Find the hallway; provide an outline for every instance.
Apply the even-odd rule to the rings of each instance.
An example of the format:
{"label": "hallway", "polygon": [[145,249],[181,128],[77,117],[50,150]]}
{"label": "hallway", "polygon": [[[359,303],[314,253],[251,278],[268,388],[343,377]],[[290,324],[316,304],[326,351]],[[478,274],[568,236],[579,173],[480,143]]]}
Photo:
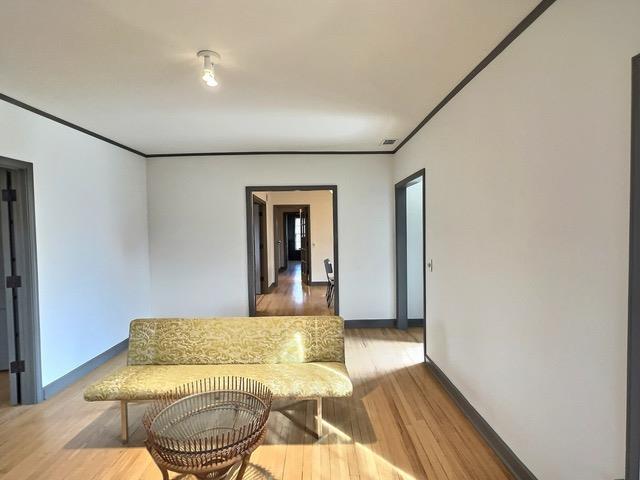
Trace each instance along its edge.
{"label": "hallway", "polygon": [[304,315],[333,315],[333,305],[328,308],[325,297],[326,285],[314,286],[303,285],[301,281],[301,263],[296,261],[289,261],[287,270],[279,273],[278,278],[278,286],[270,293],[256,296],[256,316],[264,316],[285,315],[289,316]]}

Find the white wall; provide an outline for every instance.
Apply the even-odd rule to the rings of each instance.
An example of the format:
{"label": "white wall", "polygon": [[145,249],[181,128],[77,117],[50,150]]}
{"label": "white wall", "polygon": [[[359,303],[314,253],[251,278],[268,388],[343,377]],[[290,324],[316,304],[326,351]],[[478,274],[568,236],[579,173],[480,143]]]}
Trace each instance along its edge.
{"label": "white wall", "polygon": [[540,480],[600,480],[624,477],[625,411],[631,56],[640,53],[640,1],[565,0],[557,2],[444,108],[394,157],[396,180],[427,167],[427,258],[434,258],[434,269],[427,282],[428,353]]}
{"label": "white wall", "polygon": [[148,160],[148,179],[153,313],[158,316],[173,315],[244,315],[248,314],[245,187],[252,185],[289,185],[338,184],[339,271],[340,279],[340,314],[347,319],[388,319],[394,316],[393,214],[391,161],[388,155],[308,155],[258,156],[160,158]]}
{"label": "white wall", "polygon": [[268,276],[269,286],[273,283],[277,274],[275,266],[275,249],[273,209],[274,205],[309,205],[310,213],[311,268],[312,282],[327,282],[323,259],[328,258],[333,262],[333,205],[331,191],[325,190],[316,191],[288,191],[256,192],[260,198],[266,199],[267,205],[267,247],[269,272]]}
{"label": "white wall", "polygon": [[406,209],[407,231],[407,311],[409,319],[419,319],[423,318],[424,312],[424,280],[423,227],[423,182],[420,181],[406,188]]}
{"label": "white wall", "polygon": [[149,314],[149,268],[145,171],[147,167],[143,158],[4,102],[0,102],[0,155],[34,164],[35,205],[43,386],[50,383],[126,338],[130,319]]}

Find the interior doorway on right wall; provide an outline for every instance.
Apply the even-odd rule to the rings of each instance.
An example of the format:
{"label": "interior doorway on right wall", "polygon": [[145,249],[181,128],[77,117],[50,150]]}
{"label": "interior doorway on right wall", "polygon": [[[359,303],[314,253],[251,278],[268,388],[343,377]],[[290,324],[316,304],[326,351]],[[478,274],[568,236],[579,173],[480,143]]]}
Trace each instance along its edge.
{"label": "interior doorway on right wall", "polygon": [[397,183],[395,187],[396,227],[396,326],[400,329],[406,329],[410,327],[423,327],[423,338],[426,340],[426,324],[425,320],[426,304],[426,266],[425,257],[426,253],[425,224],[425,173],[423,169]]}

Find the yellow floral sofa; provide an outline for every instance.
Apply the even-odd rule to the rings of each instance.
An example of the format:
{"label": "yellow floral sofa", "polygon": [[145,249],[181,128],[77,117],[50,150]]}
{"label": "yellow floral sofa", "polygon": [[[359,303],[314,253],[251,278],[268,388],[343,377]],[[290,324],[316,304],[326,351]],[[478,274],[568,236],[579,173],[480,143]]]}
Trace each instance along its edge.
{"label": "yellow floral sofa", "polygon": [[266,384],[272,391],[275,398],[316,400],[316,426],[318,434],[322,435],[322,397],[347,397],[352,395],[352,385],[344,361],[344,320],[337,316],[296,317],[235,317],[180,319],[136,319],[130,325],[128,358],[127,365],[87,388],[83,397],[88,401],[120,401],[122,438],[126,443],[128,436],[127,402],[150,400],[176,386],[203,378],[234,375],[252,378]]}

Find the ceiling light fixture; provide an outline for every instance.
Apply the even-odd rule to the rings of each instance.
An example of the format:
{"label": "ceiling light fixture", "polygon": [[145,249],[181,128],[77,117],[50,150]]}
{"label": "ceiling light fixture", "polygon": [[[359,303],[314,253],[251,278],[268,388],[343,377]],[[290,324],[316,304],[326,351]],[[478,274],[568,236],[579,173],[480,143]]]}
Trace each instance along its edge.
{"label": "ceiling light fixture", "polygon": [[213,51],[209,50],[202,50],[197,53],[198,57],[204,58],[204,62],[202,76],[203,81],[210,87],[214,87],[218,85],[218,83],[215,78],[214,64],[214,60],[218,62],[222,59],[219,54]]}

